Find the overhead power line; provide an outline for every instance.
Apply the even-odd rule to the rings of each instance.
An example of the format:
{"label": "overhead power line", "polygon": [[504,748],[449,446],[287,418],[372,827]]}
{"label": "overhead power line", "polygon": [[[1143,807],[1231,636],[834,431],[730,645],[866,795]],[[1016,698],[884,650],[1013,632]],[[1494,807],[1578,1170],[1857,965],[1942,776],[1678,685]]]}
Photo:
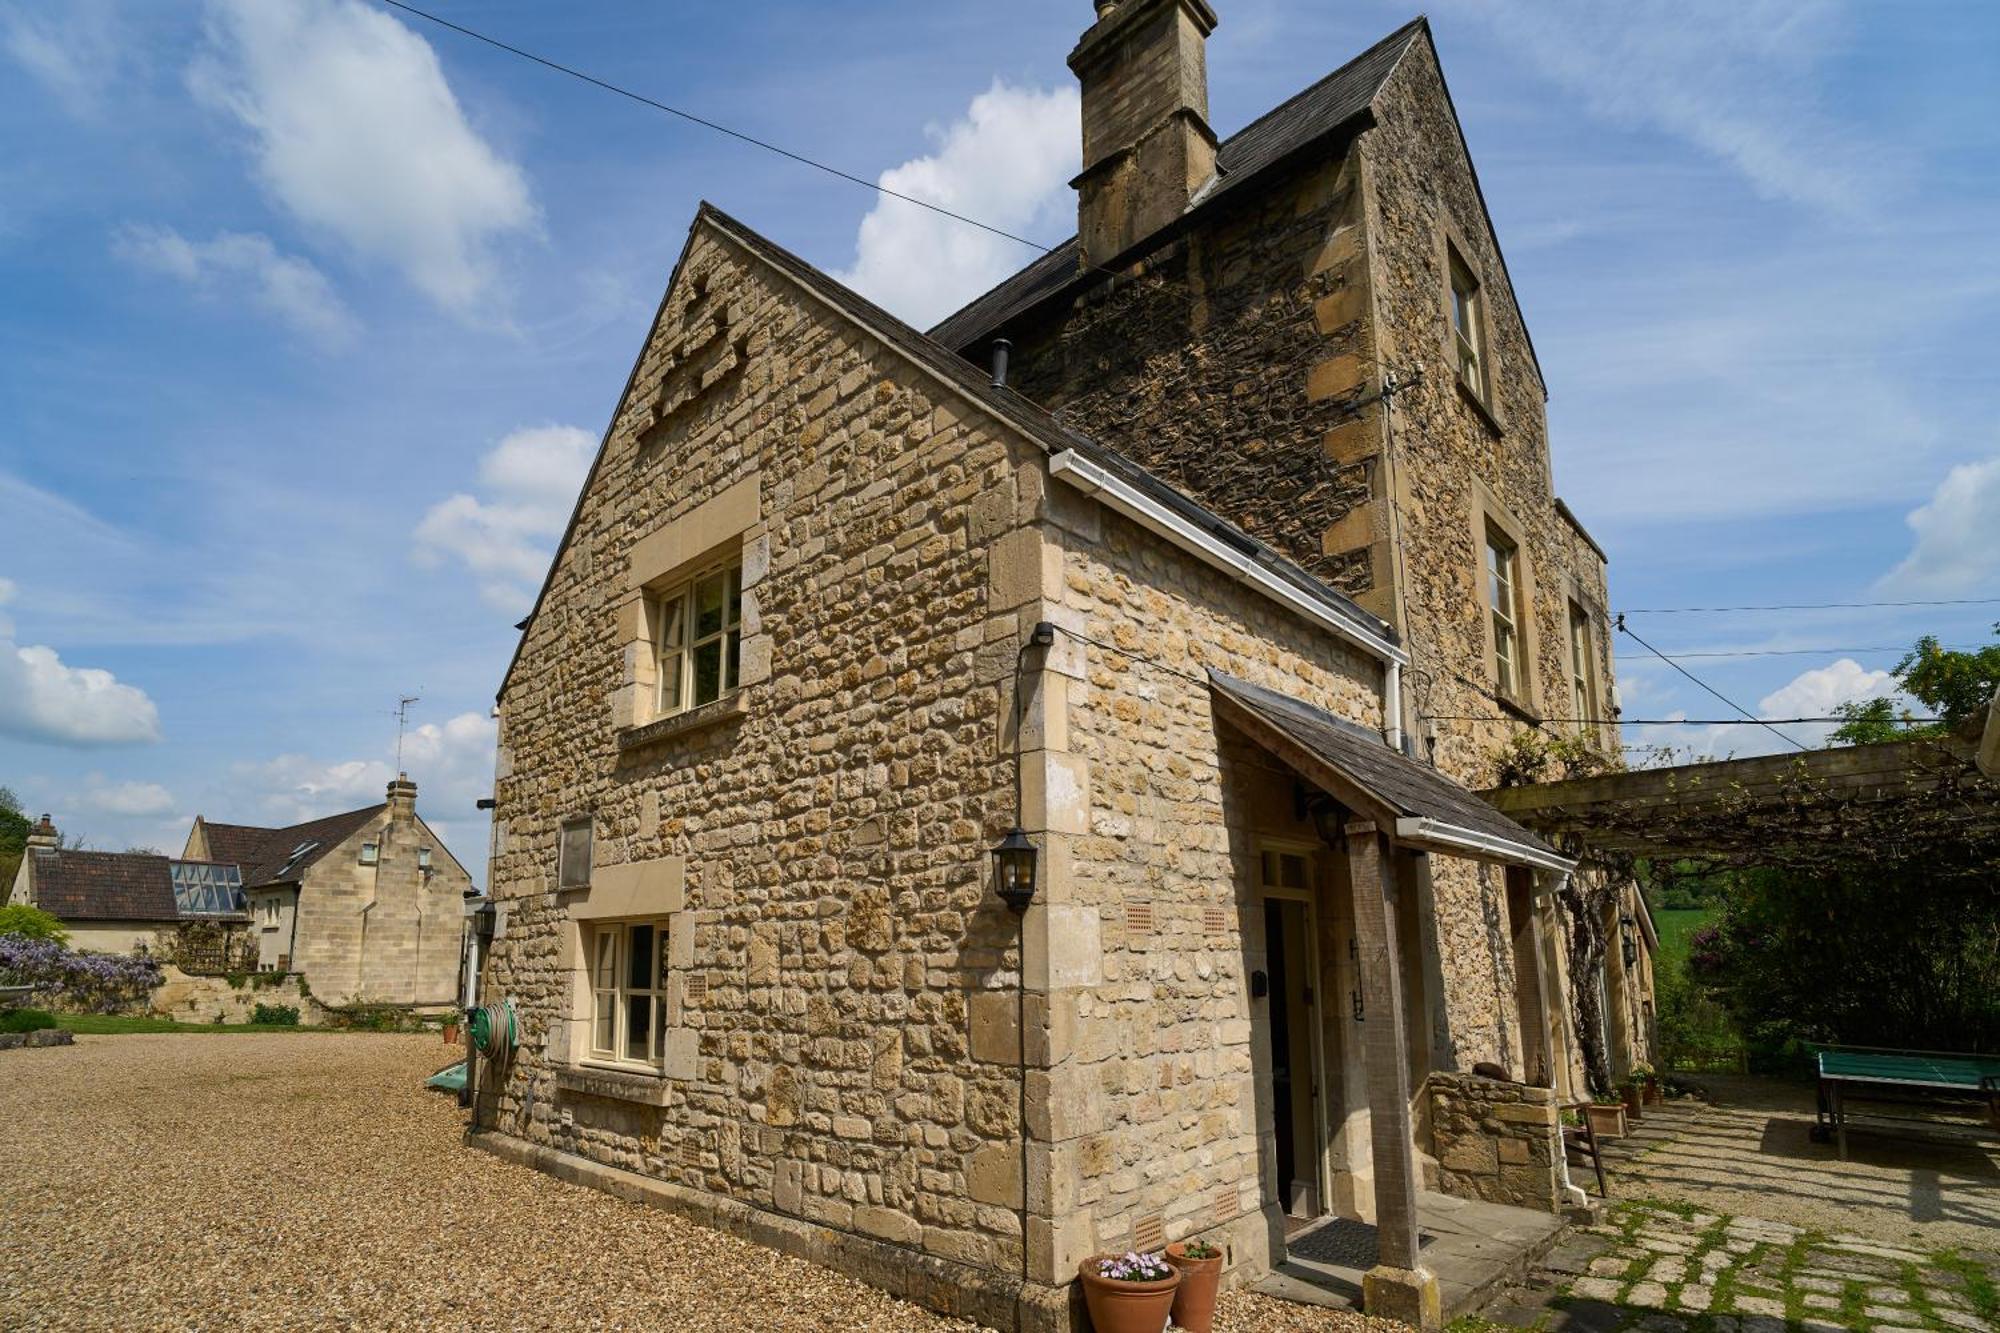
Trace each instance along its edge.
{"label": "overhead power line", "polygon": [[378,0],[382,4],[595,87],[838,178],[1045,253],[1053,252],[1051,247],[913,195],[906,194],[744,132],[613,83],[454,22],[400,0]]}
{"label": "overhead power line", "polygon": [[1814,610],[1934,607],[2000,604],[2000,597],[1985,598],[1797,604],[1628,608],[1619,614],[1663,614],[1757,612]]}
{"label": "overhead power line", "polygon": [[[1581,725],[1670,726],[1731,726],[1750,725],[1738,717],[1714,718],[1632,718],[1620,716],[1605,718],[1567,718],[1553,717],[1536,719],[1539,724]],[[1753,718],[1749,721],[1761,725],[1840,723],[1852,720],[1842,716],[1799,716],[1780,718]],[[1432,715],[1433,721],[1515,722],[1519,719],[1495,715]],[[1915,725],[1935,723],[1942,719],[1930,717],[1905,717],[1892,720],[1900,724]]]}
{"label": "overhead power line", "polygon": [[1619,613],[1615,622],[1616,629],[1631,638],[1649,653],[1663,661],[1709,694],[1740,714],[1749,722],[1764,727],[1802,752],[1810,748],[1765,720],[1758,718],[1731,699],[1721,693],[1670,658],[1663,655],[1626,626],[1624,613]]}
{"label": "overhead power line", "polygon": [[[1815,656],[1846,653],[1848,654],[1910,652],[1911,644],[1871,647],[1840,647],[1750,650],[1677,650],[1665,651],[1660,655],[1669,660],[1782,656]],[[1943,651],[1970,651],[1982,646],[1974,644],[1941,645]]]}

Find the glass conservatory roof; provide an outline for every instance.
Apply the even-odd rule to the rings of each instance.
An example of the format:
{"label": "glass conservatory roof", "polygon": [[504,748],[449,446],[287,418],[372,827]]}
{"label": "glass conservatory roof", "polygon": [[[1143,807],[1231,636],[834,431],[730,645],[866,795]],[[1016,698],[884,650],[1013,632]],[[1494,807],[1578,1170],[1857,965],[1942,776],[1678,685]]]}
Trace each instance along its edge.
{"label": "glass conservatory roof", "polygon": [[177,911],[183,916],[224,915],[247,911],[247,900],[243,891],[241,871],[237,865],[203,862],[171,861],[169,865]]}

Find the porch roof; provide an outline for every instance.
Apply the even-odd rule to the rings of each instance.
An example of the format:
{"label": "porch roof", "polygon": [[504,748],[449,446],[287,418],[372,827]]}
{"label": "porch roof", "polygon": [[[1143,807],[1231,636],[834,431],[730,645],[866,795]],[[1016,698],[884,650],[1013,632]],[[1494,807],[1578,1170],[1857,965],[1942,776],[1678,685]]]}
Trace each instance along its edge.
{"label": "porch roof", "polygon": [[1301,700],[1210,669],[1209,680],[1218,715],[1299,774],[1362,817],[1374,820],[1395,843],[1411,848],[1489,862],[1565,871],[1576,864],[1536,835],[1451,779],[1389,747],[1379,735]]}

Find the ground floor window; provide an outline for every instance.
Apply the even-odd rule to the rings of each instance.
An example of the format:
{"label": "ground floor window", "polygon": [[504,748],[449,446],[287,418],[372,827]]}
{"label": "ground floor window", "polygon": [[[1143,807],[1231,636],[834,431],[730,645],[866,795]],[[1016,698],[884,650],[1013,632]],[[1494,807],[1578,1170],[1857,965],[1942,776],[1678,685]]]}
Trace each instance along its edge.
{"label": "ground floor window", "polygon": [[587,930],[586,943],[591,966],[592,1012],[590,1051],[593,1058],[656,1066],[663,1062],[665,1046],[665,980],[668,930],[663,920],[602,923]]}

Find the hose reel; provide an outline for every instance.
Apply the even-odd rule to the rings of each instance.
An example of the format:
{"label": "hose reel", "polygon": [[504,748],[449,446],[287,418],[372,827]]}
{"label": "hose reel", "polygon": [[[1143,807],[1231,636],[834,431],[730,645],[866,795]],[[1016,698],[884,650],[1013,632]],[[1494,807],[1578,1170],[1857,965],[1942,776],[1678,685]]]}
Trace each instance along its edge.
{"label": "hose reel", "polygon": [[519,1043],[518,1021],[511,1000],[500,1004],[489,1004],[469,1009],[467,1018],[468,1032],[473,1048],[485,1055],[490,1063],[496,1067],[504,1066]]}

